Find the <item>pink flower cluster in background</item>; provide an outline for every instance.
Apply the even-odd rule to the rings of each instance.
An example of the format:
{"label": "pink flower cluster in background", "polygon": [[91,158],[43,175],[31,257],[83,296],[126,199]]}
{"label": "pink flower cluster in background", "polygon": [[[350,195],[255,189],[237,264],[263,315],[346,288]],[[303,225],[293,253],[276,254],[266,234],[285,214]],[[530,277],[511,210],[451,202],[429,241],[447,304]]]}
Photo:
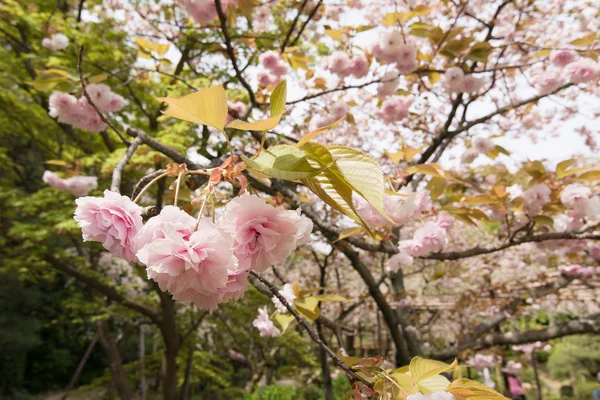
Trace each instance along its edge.
{"label": "pink flower cluster in background", "polygon": [[196,219],[175,206],[164,207],[159,215],[142,224],[142,209],[127,197],[105,190],[103,198],[85,197],[78,199],[75,219],[82,230],[84,240],[101,242],[112,254],[146,266],[149,278],[157,282],[162,289],[171,293],[174,299],[185,304],[195,304],[199,309],[215,310],[219,303],[242,297],[248,285],[247,277],[250,270],[261,272],[284,261],[296,247],[309,241],[313,223],[296,211],[273,207],[257,196],[245,195],[236,198],[228,203],[223,217],[216,224],[202,219],[196,229]]}
{"label": "pink flower cluster in background", "polygon": [[432,207],[432,202],[428,191],[423,190],[416,193],[393,195],[384,195],[384,210],[388,216],[393,220],[389,221],[370,204],[361,197],[356,196],[352,199],[357,213],[369,226],[378,227],[387,227],[403,225],[416,218],[423,212]]}
{"label": "pink flower cluster in background", "polygon": [[97,178],[94,176],[75,176],[65,179],[60,178],[54,173],[48,170],[43,173],[42,181],[59,190],[65,190],[69,191],[76,196],[86,196],[91,191],[97,188]]}
{"label": "pink flower cluster in background", "polygon": [[264,53],[259,56],[259,63],[265,69],[258,71],[257,76],[259,84],[264,87],[277,84],[288,71],[288,67],[286,63],[278,52],[271,50]]}
{"label": "pink flower cluster in background", "polygon": [[533,83],[541,94],[547,94],[556,90],[567,82],[577,84],[597,81],[600,77],[600,64],[593,60],[588,58],[581,58],[577,52],[572,50],[563,49],[552,51],[549,58],[551,64],[554,68],[538,74],[533,77]]}
{"label": "pink flower cluster in background", "polygon": [[395,96],[388,99],[383,102],[381,108],[376,111],[376,116],[382,119],[384,122],[389,123],[403,120],[409,116],[409,108],[414,101],[414,97],[411,95],[407,96]]}
{"label": "pink flower cluster in background", "polygon": [[254,320],[252,324],[256,328],[260,331],[260,337],[275,337],[280,335],[280,331],[273,323],[269,318],[268,312],[266,307],[258,309],[259,313],[258,317]]}
{"label": "pink flower cluster in background", "polygon": [[351,76],[359,79],[365,77],[369,71],[369,61],[362,55],[355,55],[349,56],[346,52],[340,51],[335,51],[330,56],[326,57],[323,61],[325,68],[334,74],[338,75],[341,79]]}
{"label": "pink flower cluster in background", "polygon": [[542,210],[543,206],[551,201],[550,195],[552,191],[546,185],[542,184],[537,184],[522,193],[520,197],[524,200],[523,210],[526,213],[533,216],[539,214]]}
{"label": "pink flower cluster in background", "polygon": [[[83,95],[78,99],[74,96],[70,94],[61,92],[54,92],[49,99],[49,115],[61,122],[72,126],[76,128],[96,132],[103,131],[106,127],[100,116],[88,101]],[[111,91],[109,86],[102,84],[89,84],[85,88],[95,104],[98,108],[100,112],[118,112],[124,105],[124,98],[121,96]]]}
{"label": "pink flower cluster in background", "polygon": [[402,74],[409,74],[416,70],[417,66],[417,49],[415,45],[404,42],[402,35],[399,31],[388,31],[383,33],[379,41],[372,48],[372,53],[375,58],[384,63],[395,63],[398,71]]}
{"label": "pink flower cluster in background", "polygon": [[436,221],[428,221],[421,227],[414,232],[413,239],[400,241],[398,245],[400,253],[406,253],[413,257],[425,257],[431,254],[436,253],[441,251],[447,242],[448,231],[451,227],[454,221],[448,216],[442,213]]}
{"label": "pink flower cluster in background", "polygon": [[579,277],[591,277],[600,274],[600,268],[595,267],[591,266],[582,266],[578,264],[572,264],[570,265],[563,265],[558,268],[561,273],[566,276]]}
{"label": "pink flower cluster in background", "polygon": [[[214,0],[182,0],[181,5],[187,14],[197,23],[201,25],[207,25],[216,19],[218,15]],[[230,5],[237,6],[237,0],[223,0],[220,2],[225,13]]]}
{"label": "pink flower cluster in background", "polygon": [[451,67],[445,72],[444,76],[443,85],[449,93],[476,93],[482,88],[486,81],[482,78],[478,78],[470,74],[466,75],[461,67]]}

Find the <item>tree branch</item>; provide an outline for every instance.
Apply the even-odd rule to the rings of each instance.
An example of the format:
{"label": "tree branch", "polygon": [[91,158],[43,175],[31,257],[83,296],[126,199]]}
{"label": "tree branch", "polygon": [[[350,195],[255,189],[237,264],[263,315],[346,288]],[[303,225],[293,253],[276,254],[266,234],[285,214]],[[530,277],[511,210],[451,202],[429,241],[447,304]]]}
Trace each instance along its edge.
{"label": "tree branch", "polygon": [[120,193],[120,186],[123,170],[130,160],[135,152],[138,146],[143,143],[142,137],[136,137],[132,143],[131,143],[123,157],[119,162],[113,171],[112,176],[111,187],[111,191],[116,191],[114,192]]}

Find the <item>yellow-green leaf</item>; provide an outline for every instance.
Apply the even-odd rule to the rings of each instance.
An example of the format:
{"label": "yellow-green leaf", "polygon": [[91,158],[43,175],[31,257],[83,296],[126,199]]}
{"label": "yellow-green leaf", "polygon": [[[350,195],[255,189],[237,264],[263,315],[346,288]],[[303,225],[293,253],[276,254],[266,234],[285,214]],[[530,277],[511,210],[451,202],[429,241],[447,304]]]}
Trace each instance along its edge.
{"label": "yellow-green leaf", "polygon": [[584,173],[578,177],[575,179],[579,181],[584,181],[588,182],[600,179],[600,170],[593,170]]}
{"label": "yellow-green leaf", "polygon": [[350,227],[352,228],[347,228],[340,231],[337,241],[350,237],[357,235],[364,232],[364,228],[362,227]]}
{"label": "yellow-green leaf", "polygon": [[325,34],[326,34],[335,40],[340,41],[342,41],[344,37],[344,31],[340,30],[325,29]]}
{"label": "yellow-green leaf", "polygon": [[425,394],[429,393],[433,393],[437,392],[444,391],[449,387],[450,382],[445,376],[441,375],[436,375],[422,380],[418,383],[418,387],[421,393]]}
{"label": "yellow-green leaf", "polygon": [[294,316],[290,313],[285,314],[277,313],[276,313],[274,318],[280,326],[281,328],[281,332],[283,333],[287,330],[291,323],[295,320]]}
{"label": "yellow-green leaf", "polygon": [[342,146],[329,146],[327,149],[333,157],[337,166],[345,179],[351,186],[356,193],[362,197],[386,218],[392,221],[387,215],[384,209],[384,203],[383,199],[384,189],[384,180],[380,165],[374,158],[367,154],[354,149]]}
{"label": "yellow-green leaf", "polygon": [[331,124],[326,126],[326,127],[319,128],[307,134],[303,137],[301,139],[296,145],[297,147],[301,147],[303,145],[321,134],[326,132],[328,131],[344,120],[344,116]]}
{"label": "yellow-green leaf", "polygon": [[108,73],[103,73],[101,74],[95,75],[88,78],[87,81],[89,83],[98,83],[108,79],[109,75]]}
{"label": "yellow-green leaf", "polygon": [[224,87],[220,86],[214,86],[204,89],[202,89],[195,93],[179,98],[164,97],[156,99],[164,102],[168,105],[167,109],[162,112],[165,114],[183,120],[213,127],[222,131],[224,128],[227,116],[228,110]]}
{"label": "yellow-green leaf", "polygon": [[486,62],[489,56],[493,50],[492,46],[487,42],[479,42],[474,45],[470,50],[467,56],[470,60],[477,61]]}
{"label": "yellow-green leaf", "polygon": [[285,110],[286,99],[287,95],[287,80],[281,80],[271,94],[270,101],[270,116],[272,117],[283,114]]}
{"label": "yellow-green leaf", "polygon": [[311,297],[321,302],[349,302],[350,300],[344,297],[338,295],[332,294],[323,294],[319,295],[316,295]]}
{"label": "yellow-green leaf", "polygon": [[263,120],[251,122],[247,122],[239,120],[235,120],[231,122],[227,125],[227,128],[249,131],[264,131],[272,129],[277,126],[283,114],[279,114]]}
{"label": "yellow-green leaf", "polygon": [[454,368],[457,364],[456,360],[451,364],[449,365],[440,361],[421,358],[422,357],[414,357],[411,361],[409,366],[409,370],[413,379],[416,384],[426,379],[450,370]]}
{"label": "yellow-green leaf", "polygon": [[240,156],[250,169],[257,171],[270,177],[287,180],[295,180],[308,178],[318,173],[318,169],[313,168],[308,161],[306,155],[300,150],[293,146],[285,145],[274,146],[262,151],[256,158],[250,159],[243,155]]}
{"label": "yellow-green leaf", "polygon": [[147,52],[155,51],[157,54],[161,56],[165,54],[168,50],[170,45],[168,43],[164,44],[154,43],[148,40],[141,38],[136,38],[135,43]]}
{"label": "yellow-green leaf", "polygon": [[446,390],[447,391],[455,395],[472,400],[508,400],[508,399],[489,387],[480,383],[466,379],[457,379],[450,384]]}
{"label": "yellow-green leaf", "polygon": [[294,302],[297,311],[311,322],[312,322],[318,318],[320,314],[319,305],[319,301],[314,298],[316,297],[308,297],[299,299]]}

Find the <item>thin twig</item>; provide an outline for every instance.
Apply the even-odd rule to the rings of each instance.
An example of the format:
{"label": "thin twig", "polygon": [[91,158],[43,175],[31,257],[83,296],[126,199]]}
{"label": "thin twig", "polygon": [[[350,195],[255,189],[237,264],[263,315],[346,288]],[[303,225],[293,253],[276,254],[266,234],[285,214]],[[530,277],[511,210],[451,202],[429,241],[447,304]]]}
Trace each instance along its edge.
{"label": "thin twig", "polygon": [[120,185],[123,171],[125,167],[129,162],[136,150],[138,146],[142,144],[143,142],[142,138],[137,137],[131,144],[128,148],[124,156],[119,162],[113,171],[112,176],[111,187],[111,191],[114,191],[120,193]]}
{"label": "thin twig", "polygon": [[114,125],[111,121],[104,116],[95,103],[87,91],[85,81],[83,75],[82,63],[84,48],[81,44],[78,58],[78,68],[79,76],[82,87],[83,94],[89,103],[97,113],[102,121],[108,125],[119,137],[123,142],[125,144],[129,147],[130,143]]}
{"label": "thin twig", "polygon": [[372,389],[373,385],[357,374],[349,367],[321,340],[317,333],[313,330],[305,319],[297,313],[275,286],[256,272],[251,271],[250,274],[263,283],[281,302],[294,317],[297,321],[306,331],[312,340],[319,346],[333,359],[336,364],[350,376],[353,381],[358,381]]}

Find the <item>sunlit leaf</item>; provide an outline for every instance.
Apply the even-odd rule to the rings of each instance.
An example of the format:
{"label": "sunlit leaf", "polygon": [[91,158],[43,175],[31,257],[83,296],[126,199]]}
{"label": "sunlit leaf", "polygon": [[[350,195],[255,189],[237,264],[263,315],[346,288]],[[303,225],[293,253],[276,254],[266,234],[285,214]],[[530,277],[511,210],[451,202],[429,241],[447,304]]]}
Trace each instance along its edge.
{"label": "sunlit leaf", "polygon": [[456,359],[451,365],[435,360],[426,359],[419,357],[414,357],[411,361],[409,366],[409,370],[415,382],[417,383],[434,376],[453,369],[457,364]]}
{"label": "sunlit leaf", "polygon": [[340,41],[342,41],[344,37],[344,31],[340,30],[325,29],[324,33],[329,36],[335,40]]}
{"label": "sunlit leaf", "polygon": [[332,294],[323,294],[319,295],[316,295],[311,297],[321,302],[349,302],[350,300],[344,297],[338,295]]}
{"label": "sunlit leaf", "polygon": [[147,52],[155,51],[159,56],[164,55],[168,50],[170,45],[169,43],[163,44],[158,43],[154,43],[150,41],[143,38],[136,38],[135,43]]}
{"label": "sunlit leaf", "polygon": [[337,241],[360,234],[364,232],[364,228],[362,227],[350,227],[352,228],[347,228],[340,231]]}
{"label": "sunlit leaf", "polygon": [[286,314],[276,313],[274,318],[281,328],[281,332],[284,333],[295,319],[293,315],[289,313]]}
{"label": "sunlit leaf", "polygon": [[316,130],[311,132],[307,134],[303,137],[301,139],[295,146],[300,147],[306,143],[310,141],[316,137],[328,131],[344,120],[344,116],[336,121],[324,127],[316,129]]}
{"label": "sunlit leaf", "polygon": [[470,60],[477,61],[486,62],[489,56],[493,50],[492,46],[487,42],[479,42],[474,45],[470,50],[467,56]]}
{"label": "sunlit leaf", "polygon": [[423,379],[418,384],[419,391],[424,394],[445,391],[451,382],[443,375],[436,375]]}
{"label": "sunlit leaf", "polygon": [[221,86],[213,86],[199,91],[181,98],[175,98],[165,97],[156,99],[164,102],[168,105],[167,109],[162,112],[165,114],[183,120],[213,127],[222,131],[224,128],[228,111],[227,101],[225,95],[225,89]]}
{"label": "sunlit leaf", "polygon": [[451,383],[446,390],[447,391],[455,395],[472,400],[508,400],[508,399],[489,387],[480,383],[466,379],[459,379],[452,382]]}
{"label": "sunlit leaf", "polygon": [[272,117],[283,114],[285,110],[286,99],[287,95],[287,81],[282,79],[273,91],[270,98],[270,116]]}
{"label": "sunlit leaf", "polygon": [[264,131],[272,129],[277,126],[283,114],[279,114],[263,120],[251,122],[247,122],[239,120],[235,120],[231,122],[227,125],[227,128],[249,131]]}
{"label": "sunlit leaf", "polygon": [[600,179],[600,170],[593,170],[584,173],[578,177],[575,180],[587,182],[594,181]]}
{"label": "sunlit leaf", "polygon": [[240,156],[250,169],[266,175],[270,177],[287,180],[295,180],[308,178],[318,173],[318,169],[313,168],[308,161],[305,154],[294,146],[284,145],[273,146],[263,151],[255,158],[251,159],[243,155]]}

